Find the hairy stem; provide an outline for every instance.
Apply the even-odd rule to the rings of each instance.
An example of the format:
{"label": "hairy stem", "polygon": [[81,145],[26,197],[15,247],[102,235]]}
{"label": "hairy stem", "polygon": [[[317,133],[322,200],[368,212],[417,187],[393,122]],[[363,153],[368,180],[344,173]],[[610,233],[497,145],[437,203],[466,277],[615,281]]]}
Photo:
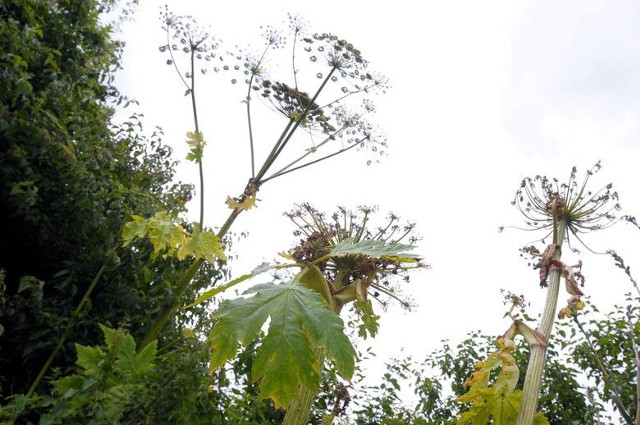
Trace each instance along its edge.
{"label": "hairy stem", "polygon": [[[537,408],[538,401],[541,383],[545,365],[547,346],[539,345],[533,345],[532,347],[524,384],[522,398],[517,423],[519,425],[531,425]],[[548,287],[546,300],[540,324],[538,329],[549,341],[555,318],[560,284],[561,270],[556,267],[551,267],[548,278]],[[554,238],[553,242],[558,246],[554,254],[553,260],[559,260],[561,256],[561,248],[566,232],[567,224],[565,219],[561,219],[554,223]]]}

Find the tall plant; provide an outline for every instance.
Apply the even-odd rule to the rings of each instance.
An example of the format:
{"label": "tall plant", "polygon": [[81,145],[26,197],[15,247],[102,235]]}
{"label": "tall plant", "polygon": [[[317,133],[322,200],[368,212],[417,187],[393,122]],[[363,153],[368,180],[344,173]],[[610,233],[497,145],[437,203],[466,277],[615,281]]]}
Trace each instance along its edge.
{"label": "tall plant", "polygon": [[[539,270],[540,286],[547,289],[546,300],[538,328],[534,330],[509,311],[513,323],[505,335],[498,339],[498,350],[484,363],[477,365],[479,369],[466,384],[470,388],[468,394],[460,397],[460,401],[471,403],[470,410],[461,416],[459,424],[478,423],[479,417],[496,421],[499,417],[503,423],[517,423],[523,425],[546,422],[543,416],[535,414],[537,406],[547,351],[556,315],[561,278],[565,280],[565,288],[570,297],[566,306],[559,310],[558,318],[568,317],[585,306],[580,287],[585,283],[581,271],[581,262],[574,266],[568,266],[560,260],[563,243],[577,242],[583,245],[582,234],[606,228],[621,220],[636,223],[632,217],[616,215],[620,208],[617,195],[610,184],[596,191],[591,191],[588,186],[590,178],[601,168],[598,162],[592,169],[588,170],[582,182],[578,181],[576,167],[572,169],[567,183],[541,176],[524,179],[513,202],[524,215],[529,229],[547,231],[542,240],[550,236],[552,242],[541,252],[532,245],[522,250],[538,258],[535,268]],[[522,334],[530,345],[531,353],[522,391],[515,390],[519,372],[512,359],[513,339],[516,334]],[[496,369],[501,370],[495,382],[489,386],[490,372]],[[517,297],[511,297],[515,307],[521,304]]]}
{"label": "tall plant", "polygon": [[[168,41],[159,48],[170,56],[167,63],[175,68],[192,100],[194,130],[188,133],[187,142],[190,148],[188,159],[198,164],[200,180],[200,217],[196,231],[191,237],[194,242],[214,257],[225,260],[221,244],[234,222],[241,213],[256,206],[258,191],[266,182],[354,149],[367,148],[382,154],[386,141],[365,118],[375,111],[369,95],[387,88],[386,79],[370,70],[368,63],[352,44],[332,34],[324,33],[307,34],[306,23],[298,16],[289,16],[291,72],[290,83],[267,77],[266,64],[270,54],[287,45],[287,37],[269,26],[265,32],[265,45],[261,53],[239,50],[230,55],[218,53],[219,44],[190,17],[176,15],[165,9],[162,18]],[[215,233],[203,230],[204,212],[203,184],[204,180],[203,160],[205,140],[199,126],[196,98],[196,63],[200,60],[215,62],[213,72],[239,72],[247,87],[245,99],[249,139],[251,174],[242,193],[235,197],[229,196],[226,202],[231,211]],[[255,94],[266,101],[273,109],[284,117],[284,126],[261,165],[256,167],[257,159],[255,154],[256,134],[252,118]],[[207,259],[203,252],[199,254],[186,250],[183,258],[192,257],[192,265],[175,286],[173,301],[165,306],[149,329],[142,343],[142,347],[154,340],[162,328],[181,305],[181,298],[193,278]],[[173,226],[158,227],[152,220],[134,216],[134,221],[125,231],[125,239],[165,232],[157,250],[167,253],[169,248],[179,250],[185,246],[182,238],[190,236]],[[179,68],[174,52],[188,53],[189,62],[186,73]],[[304,78],[300,74],[299,56],[308,56],[308,65],[312,67]],[[297,134],[309,136],[309,143],[295,146],[290,142]],[[303,90],[302,84],[310,87],[308,92]],[[238,83],[235,76],[231,83]],[[164,226],[169,220],[161,220]],[[207,64],[201,70],[208,70]]]}

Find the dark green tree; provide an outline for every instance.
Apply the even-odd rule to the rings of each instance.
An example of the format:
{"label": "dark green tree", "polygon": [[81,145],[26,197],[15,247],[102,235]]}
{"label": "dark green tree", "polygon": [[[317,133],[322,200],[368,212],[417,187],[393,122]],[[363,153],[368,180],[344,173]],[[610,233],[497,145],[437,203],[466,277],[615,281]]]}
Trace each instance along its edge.
{"label": "dark green tree", "polygon": [[[161,130],[147,136],[135,114],[125,124],[113,125],[113,104],[127,100],[112,86],[112,71],[118,67],[122,44],[112,39],[112,28],[99,20],[101,14],[115,5],[109,0],[64,0],[49,2],[30,0],[2,0],[0,4],[0,193],[0,268],[3,272],[0,287],[0,394],[5,398],[18,393],[26,393],[58,343],[65,341],[54,359],[52,371],[65,374],[74,368],[76,357],[74,344],[95,345],[103,342],[98,323],[128,329],[137,339],[159,309],[173,298],[172,284],[186,267],[180,261],[152,256],[151,243],[139,241],[130,249],[120,249],[121,228],[133,213],[148,216],[162,209],[178,216],[193,193],[190,186],[174,182],[174,161],[169,147],[163,143]],[[218,275],[213,266],[204,266],[191,290],[194,294],[202,284],[209,284]],[[184,315],[180,315],[162,337],[170,339],[190,319]]]}

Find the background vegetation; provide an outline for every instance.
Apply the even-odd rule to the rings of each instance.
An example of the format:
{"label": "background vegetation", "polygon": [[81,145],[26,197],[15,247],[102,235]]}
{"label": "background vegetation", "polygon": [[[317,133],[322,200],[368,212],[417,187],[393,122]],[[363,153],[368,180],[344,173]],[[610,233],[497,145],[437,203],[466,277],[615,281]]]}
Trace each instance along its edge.
{"label": "background vegetation", "polygon": [[[189,235],[212,230],[186,219],[186,206],[195,194],[194,186],[175,181],[176,161],[159,128],[149,133],[134,113],[125,123],[114,124],[114,110],[133,103],[113,86],[113,72],[118,68],[123,45],[114,39],[113,29],[100,19],[117,4],[110,1],[65,1],[5,0],[0,1],[0,223],[0,371],[1,419],[8,423],[195,423],[281,423],[286,418],[281,399],[265,397],[265,390],[253,375],[269,331],[256,324],[256,336],[238,346],[211,372],[211,346],[219,336],[228,337],[224,319],[247,305],[247,298],[221,305],[211,321],[215,302],[210,290],[239,277],[228,275],[228,263],[218,255],[206,261],[167,254],[147,232],[122,236],[133,215],[150,220],[163,210],[166,220]],[[393,359],[376,384],[367,371],[357,369],[351,382],[340,376],[341,368],[318,355],[318,388],[313,394],[308,423],[338,422],[360,424],[454,424],[470,406],[458,400],[469,388],[463,384],[495,348],[495,337],[473,332],[460,342],[443,341],[440,348],[422,359]],[[584,313],[571,312],[551,340],[538,408],[552,424],[602,423],[620,417],[627,423],[638,423],[638,297],[630,295],[622,306],[602,315],[593,306]],[[404,277],[404,265],[418,260],[405,252],[415,244],[410,225],[400,226],[392,215],[388,230],[409,238],[405,239],[366,226],[369,212],[340,210],[330,218],[304,204],[289,214],[300,242],[289,254],[303,275],[317,269],[323,278],[297,277],[322,295],[335,314],[346,304],[346,334],[352,338],[375,336],[378,318],[371,303],[386,296],[405,302],[389,277]],[[257,74],[255,96],[269,97],[275,109],[295,126],[313,127],[332,141],[336,130],[307,94],[288,86],[275,84]],[[363,120],[344,115],[341,123],[357,123],[358,143],[346,144],[348,150],[374,144]],[[296,161],[273,173],[255,167],[252,156],[252,178],[262,184],[307,163]],[[348,43],[343,45],[353,63],[334,62],[336,75],[353,65],[368,80],[360,52]],[[525,371],[530,347],[519,339],[511,351],[519,370]],[[197,117],[191,143],[193,161],[200,164],[204,140],[198,138]],[[229,201],[233,212],[251,208],[245,201],[256,193],[247,192]],[[376,244],[339,253],[346,239]],[[218,234],[227,252],[236,236],[226,231]],[[630,269],[612,252],[613,257],[637,291]],[[148,336],[166,309],[172,312],[169,320]],[[195,100],[193,69],[184,82]],[[192,28],[175,26],[177,36],[193,34]],[[191,39],[186,44],[196,56],[200,45]],[[324,34],[316,42],[343,43]],[[190,270],[194,273],[187,286],[180,284]],[[302,293],[314,300],[323,298],[305,289]],[[355,223],[354,227],[342,226],[336,217]],[[364,87],[350,86],[353,92],[365,92]],[[412,402],[406,400],[409,387],[413,390]],[[124,5],[127,13],[133,13],[133,5]],[[525,377],[522,373],[516,386],[521,387]]]}

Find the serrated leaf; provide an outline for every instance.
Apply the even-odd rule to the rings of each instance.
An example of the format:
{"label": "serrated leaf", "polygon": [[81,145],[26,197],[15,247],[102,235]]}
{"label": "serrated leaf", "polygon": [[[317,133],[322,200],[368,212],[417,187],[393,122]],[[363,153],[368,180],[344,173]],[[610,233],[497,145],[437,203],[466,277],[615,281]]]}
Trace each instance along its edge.
{"label": "serrated leaf", "polygon": [[277,407],[286,407],[293,398],[299,383],[312,390],[318,389],[320,377],[320,367],[317,350],[322,348],[327,358],[333,361],[338,372],[348,380],[352,377],[355,367],[355,350],[344,333],[344,324],[338,315],[329,310],[321,295],[313,290],[297,284],[295,280],[287,284],[279,285],[271,283],[256,285],[245,293],[253,296],[223,302],[214,314],[218,320],[211,332],[209,340],[213,349],[211,364],[212,371],[218,368],[236,355],[238,343],[247,344],[255,339],[269,317],[270,323],[267,335],[258,350],[252,372],[253,378],[260,381],[261,396],[272,399]]}
{"label": "serrated leaf", "polygon": [[150,371],[154,368],[153,360],[155,356],[158,341],[154,341],[146,346],[138,353],[136,351],[136,345],[132,336],[127,333],[124,338],[116,353],[115,367],[128,381],[132,381]]}
{"label": "serrated leaf", "polygon": [[415,245],[401,244],[388,244],[380,240],[363,240],[355,243],[353,238],[349,238],[339,242],[334,246],[329,255],[333,256],[356,255],[364,255],[376,258],[385,258],[397,261],[415,262],[419,260],[419,256],[406,252],[414,249]]}
{"label": "serrated leaf", "polygon": [[493,425],[514,425],[516,422],[522,394],[520,390],[509,393],[506,389],[503,391],[495,391],[489,387],[478,391],[478,396],[481,397],[481,401],[474,403],[469,410],[463,413],[457,423],[459,425],[486,425],[490,423]]}
{"label": "serrated leaf", "polygon": [[138,215],[132,215],[131,220],[124,225],[122,230],[123,246],[127,246],[136,238],[141,238],[145,236],[147,231],[147,221],[142,217]]}
{"label": "serrated leaf", "polygon": [[98,324],[104,336],[107,347],[109,352],[116,353],[122,343],[124,336],[123,332],[106,326],[102,324]]}
{"label": "serrated leaf", "polygon": [[93,375],[98,372],[100,363],[106,358],[106,354],[101,348],[97,347],[84,346],[79,344],[75,344],[77,355],[77,359],[76,364],[84,369],[88,375]]}
{"label": "serrated leaf", "polygon": [[272,398],[277,408],[286,408],[295,395],[299,384],[311,389],[317,389],[320,383],[320,366],[316,355],[309,342],[302,327],[291,321],[289,315],[277,315],[272,318],[268,333],[266,337],[256,353],[256,359],[252,368],[253,379],[261,381],[259,385],[261,396],[265,398]]}
{"label": "serrated leaf", "polygon": [[368,335],[375,337],[379,328],[379,322],[380,316],[375,314],[373,311],[373,306],[371,300],[355,300],[353,305],[356,313],[362,322],[362,323],[358,325],[358,335],[364,339],[366,339]]}
{"label": "serrated leaf", "polygon": [[[500,349],[491,353],[485,361],[479,362],[476,366],[476,370],[465,384],[470,389],[467,393],[458,397],[457,401],[465,403],[471,402],[469,410],[463,413],[457,423],[459,425],[486,425],[487,423],[507,425],[515,424],[520,407],[521,391],[515,389],[519,376],[519,371],[510,349],[504,348],[504,345],[499,344]],[[496,369],[501,369],[493,385],[489,385],[490,372]]]}
{"label": "serrated leaf", "polygon": [[56,390],[61,396],[63,398],[70,398],[76,393],[80,390],[83,389],[83,385],[86,383],[86,379],[81,376],[77,375],[72,375],[59,379],[54,382],[54,386]]}
{"label": "serrated leaf", "polygon": [[495,382],[492,386],[495,392],[501,392],[504,390],[510,393],[514,391],[519,377],[519,370],[512,354],[507,350],[498,350],[491,353],[485,361],[479,362],[476,366],[476,370],[464,385],[470,388],[468,392],[458,397],[458,401],[463,402],[468,402],[473,401],[478,398],[477,391],[487,388],[491,371],[500,368],[500,371]]}
{"label": "serrated leaf", "polygon": [[155,358],[157,351],[157,340],[154,340],[137,353],[135,359],[136,365],[136,369],[138,373],[143,374],[153,369],[155,366],[153,362]]}
{"label": "serrated leaf", "polygon": [[231,209],[248,210],[256,206],[257,199],[255,195],[251,195],[249,196],[245,196],[241,199],[235,198],[228,196],[225,202],[227,206]]}
{"label": "serrated leaf", "polygon": [[542,412],[539,412],[534,415],[533,425],[550,425],[550,423],[546,417]]}
{"label": "serrated leaf", "polygon": [[178,258],[183,259],[192,254],[196,259],[204,259],[210,262],[214,262],[216,258],[226,261],[228,259],[224,253],[224,247],[217,236],[210,231],[200,231],[198,226],[196,227],[189,238],[188,237],[178,250]]}
{"label": "serrated leaf", "polygon": [[187,143],[190,149],[190,150],[186,157],[187,160],[192,161],[198,163],[202,161],[203,152],[206,144],[202,132],[187,132]]}
{"label": "serrated leaf", "polygon": [[185,236],[183,227],[174,223],[172,217],[166,212],[162,211],[155,214],[148,222],[148,237],[154,248],[154,253],[159,253],[167,249],[174,249],[181,245],[184,241]]}

